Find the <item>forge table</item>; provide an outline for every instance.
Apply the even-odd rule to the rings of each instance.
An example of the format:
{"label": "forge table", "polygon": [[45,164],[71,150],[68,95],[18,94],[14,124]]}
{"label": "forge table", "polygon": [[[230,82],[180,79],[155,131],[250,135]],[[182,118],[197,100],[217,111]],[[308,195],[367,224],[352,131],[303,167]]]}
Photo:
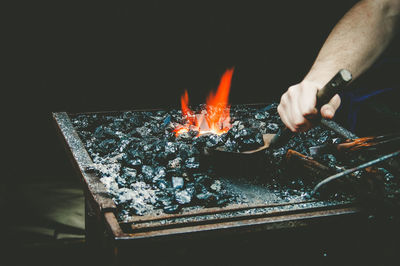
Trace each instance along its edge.
{"label": "forge table", "polygon": [[[314,255],[323,262],[324,252],[321,248],[321,243],[336,243],[341,236],[354,233],[364,220],[363,213],[355,202],[327,202],[320,200],[276,203],[234,204],[223,207],[185,210],[177,214],[147,215],[135,217],[128,221],[118,221],[116,214],[116,206],[98,177],[93,173],[86,171],[86,167],[93,163],[71,122],[70,114],[63,112],[53,113],[54,121],[73,164],[82,182],[85,196],[85,208],[86,240],[94,261],[108,265],[159,265],[176,264],[240,265],[251,262],[255,264],[261,260],[267,259],[272,262],[300,261]],[[347,138],[352,137],[351,133],[332,122],[326,122],[325,126],[333,128]],[[287,256],[288,251],[294,256]]]}

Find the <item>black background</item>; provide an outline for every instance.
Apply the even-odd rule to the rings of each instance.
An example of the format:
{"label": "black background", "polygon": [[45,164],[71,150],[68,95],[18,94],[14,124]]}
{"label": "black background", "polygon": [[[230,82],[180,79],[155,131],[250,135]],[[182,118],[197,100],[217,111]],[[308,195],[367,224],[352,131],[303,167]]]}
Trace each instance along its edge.
{"label": "black background", "polygon": [[152,1],[123,1],[58,2],[18,2],[3,8],[5,23],[5,41],[8,46],[4,51],[9,60],[6,65],[6,80],[11,81],[2,88],[3,116],[2,132],[7,134],[3,139],[7,160],[5,166],[9,172],[4,176],[10,181],[31,180],[66,177],[72,173],[52,122],[51,112],[61,111],[76,112],[134,109],[179,106],[179,98],[184,89],[188,90],[191,103],[202,103],[209,91],[217,87],[221,75],[229,67],[235,67],[230,98],[230,103],[249,103],[279,101],[280,95],[291,85],[301,80],[308,70],[332,27],[356,1],[306,1]]}

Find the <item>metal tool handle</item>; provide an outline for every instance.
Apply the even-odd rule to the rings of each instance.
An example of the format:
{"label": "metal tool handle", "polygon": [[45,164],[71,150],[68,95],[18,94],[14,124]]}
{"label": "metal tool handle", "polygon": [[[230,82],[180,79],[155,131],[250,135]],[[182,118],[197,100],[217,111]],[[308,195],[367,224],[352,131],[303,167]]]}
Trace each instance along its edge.
{"label": "metal tool handle", "polygon": [[321,107],[329,102],[335,94],[339,93],[341,89],[342,89],[351,81],[352,77],[351,73],[347,70],[346,69],[342,69],[321,89],[317,91],[317,100],[316,107],[319,111]]}
{"label": "metal tool handle", "polygon": [[[316,97],[317,98],[316,107],[319,111],[321,107],[329,102],[333,96],[339,92],[342,89],[351,81],[352,77],[351,73],[345,69],[341,69],[322,89],[318,90]],[[282,128],[278,132],[272,139],[269,146],[273,148],[281,145],[289,140],[294,133],[286,127]]]}

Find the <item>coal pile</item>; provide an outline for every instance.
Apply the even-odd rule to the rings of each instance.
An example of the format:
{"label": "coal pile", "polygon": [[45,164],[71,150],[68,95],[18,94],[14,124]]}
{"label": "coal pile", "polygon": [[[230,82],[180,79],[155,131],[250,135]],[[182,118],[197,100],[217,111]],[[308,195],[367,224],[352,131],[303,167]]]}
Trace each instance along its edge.
{"label": "coal pile", "polygon": [[[71,116],[72,122],[94,163],[87,167],[86,171],[94,171],[105,185],[118,207],[120,218],[136,215],[144,215],[153,210],[161,210],[166,213],[177,213],[184,207],[198,206],[202,207],[221,206],[231,203],[240,202],[240,196],[226,188],[213,169],[200,163],[203,149],[224,145],[227,150],[236,152],[256,148],[262,145],[262,133],[276,133],[282,124],[276,109],[277,103],[261,106],[233,106],[230,111],[232,127],[227,133],[221,135],[207,134],[198,136],[198,132],[192,131],[176,136],[173,130],[178,126],[184,124],[181,111],[177,110],[147,111],[131,111],[112,114],[86,114]],[[308,197],[312,186],[303,183],[302,178],[285,178],[284,156],[289,148],[307,155],[309,147],[329,142],[338,142],[343,141],[335,132],[316,127],[305,133],[297,134],[283,147],[265,152],[265,173],[261,177],[270,188],[285,196],[292,194]],[[201,110],[205,106],[198,106],[195,110]]]}

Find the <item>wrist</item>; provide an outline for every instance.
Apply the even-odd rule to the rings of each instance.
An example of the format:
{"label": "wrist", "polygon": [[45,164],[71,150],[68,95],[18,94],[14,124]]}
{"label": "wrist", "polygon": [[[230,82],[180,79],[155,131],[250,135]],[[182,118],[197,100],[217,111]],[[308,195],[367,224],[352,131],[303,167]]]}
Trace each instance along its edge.
{"label": "wrist", "polygon": [[318,90],[323,88],[327,82],[329,82],[339,69],[329,68],[331,69],[319,70],[321,69],[317,70],[319,71],[311,69],[310,71],[303,80],[302,83],[312,85],[312,86],[316,86]]}
{"label": "wrist", "polygon": [[305,79],[304,80],[300,82],[301,87],[302,87],[308,90],[316,91],[320,89],[324,86],[324,83],[321,82],[317,80],[313,80]]}

